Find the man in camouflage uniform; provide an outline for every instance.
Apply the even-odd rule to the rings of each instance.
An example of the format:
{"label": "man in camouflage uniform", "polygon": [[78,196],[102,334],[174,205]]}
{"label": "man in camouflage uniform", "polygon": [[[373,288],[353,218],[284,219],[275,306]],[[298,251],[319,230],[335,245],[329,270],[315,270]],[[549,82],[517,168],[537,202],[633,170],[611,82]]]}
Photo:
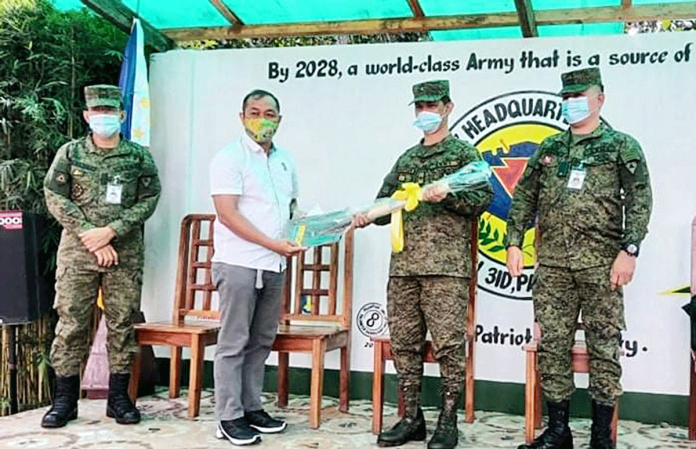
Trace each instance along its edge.
{"label": "man in camouflage uniform", "polygon": [[131,366],[137,347],[134,334],[133,315],[139,310],[144,256],[142,224],[154,211],[160,195],[160,184],[156,167],[148,150],[120,137],[119,130],[124,114],[121,108],[121,96],[118,87],[106,85],[85,87],[86,109],[83,114],[92,131],[89,135],[63,145],[58,151],[45,179],[44,188],[48,209],[63,227],[57,258],[57,273],[55,307],[59,316],[51,353],[51,360],[57,376],[57,386],[54,404],[42,419],[42,427],[61,427],[77,416],[80,366],[88,352],[89,327],[99,285],[103,287],[104,311],[107,328],[107,348],[110,372],[107,414],[121,424],[138,423],[141,416],[127,395]]}
{"label": "man in camouflage uniform", "polygon": [[574,389],[571,355],[578,318],[581,311],[590,359],[589,393],[592,398],[593,419],[590,448],[597,449],[612,448],[610,425],[616,400],[621,395],[619,349],[624,322],[622,286],[628,284],[632,278],[639,247],[646,234],[652,203],[652,197],[648,169],[641,147],[634,138],[610,128],[600,120],[600,111],[605,99],[599,68],[588,68],[565,73],[561,76],[564,115],[571,129],[545,139],[528,162],[526,170],[515,191],[508,219],[508,268],[513,276],[519,276],[523,267],[522,244],[525,231],[538,213],[538,262],[533,289],[535,317],[541,328],[539,355],[541,385],[548,402],[549,425],[546,431],[530,445],[520,445],[520,449],[538,449],[571,448],[573,443],[568,423],[569,401]]}
{"label": "man in camouflage uniform", "polygon": [[[489,185],[484,189],[451,194],[437,194],[429,190],[423,192],[423,202],[415,210],[404,215],[404,252],[392,254],[387,299],[392,352],[394,356],[400,389],[405,402],[405,415],[397,425],[379,435],[379,446],[398,446],[410,440],[424,440],[426,435],[425,424],[420,404],[423,369],[423,354],[426,332],[429,328],[433,338],[434,352],[440,366],[443,404],[436,431],[428,445],[430,449],[454,448],[459,440],[456,422],[457,403],[461,395],[465,370],[465,336],[468,288],[472,268],[470,239],[472,223],[491,201],[493,188]],[[421,142],[403,153],[383,182],[377,198],[389,197],[406,182],[415,182],[422,186],[456,171],[466,164],[482,159],[475,148],[449,134],[448,119],[454,105],[449,98],[449,81],[431,81],[413,85],[416,120],[414,124],[425,133]],[[354,224],[359,227],[369,224],[366,216],[357,216]],[[386,217],[375,222],[380,225],[389,224],[390,218]]]}

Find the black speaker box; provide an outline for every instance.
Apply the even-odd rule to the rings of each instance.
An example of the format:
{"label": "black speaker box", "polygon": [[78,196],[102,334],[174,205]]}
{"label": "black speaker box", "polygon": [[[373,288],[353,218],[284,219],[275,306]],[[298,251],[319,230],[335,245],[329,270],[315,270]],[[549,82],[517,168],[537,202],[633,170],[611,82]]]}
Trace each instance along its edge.
{"label": "black speaker box", "polygon": [[52,279],[47,279],[40,262],[41,241],[45,224],[45,218],[40,215],[18,211],[0,211],[0,324],[19,324],[31,322],[41,317],[51,307],[53,298]]}

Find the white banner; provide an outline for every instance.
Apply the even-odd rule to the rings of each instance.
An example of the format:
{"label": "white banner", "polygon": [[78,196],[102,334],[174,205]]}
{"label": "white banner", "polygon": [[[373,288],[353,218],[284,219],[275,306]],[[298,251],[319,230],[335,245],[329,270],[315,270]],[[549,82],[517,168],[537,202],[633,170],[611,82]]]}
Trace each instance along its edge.
{"label": "white banner", "polygon": [[[642,247],[634,282],[625,291],[627,330],[624,334],[624,390],[685,395],[688,390],[689,335],[687,318],[681,308],[686,298],[666,293],[688,284],[690,223],[696,209],[696,177],[694,173],[696,142],[692,112],[696,99],[696,47],[692,33],[664,33],[652,35],[559,39],[538,39],[208,51],[174,51],[154,56],[151,67],[152,117],[152,149],[162,177],[163,195],[156,213],[146,226],[147,252],[143,306],[149,321],[171,317],[179,223],[186,213],[213,211],[208,189],[208,165],[215,152],[243,132],[238,116],[245,93],[260,87],[279,96],[283,120],[275,141],[295,155],[299,174],[301,209],[318,205],[326,211],[369,203],[398,156],[422,137],[412,124],[411,85],[425,80],[449,79],[455,108],[449,120],[454,134],[473,144],[494,167],[496,196],[481,224],[477,312],[476,379],[524,383],[524,356],[521,348],[532,332],[531,259],[523,277],[512,280],[505,269],[502,242],[511,191],[524,169],[526,160],[544,138],[565,128],[560,112],[560,74],[577,67],[600,66],[606,91],[603,119],[611,126],[635,137],[644,149],[651,172],[655,203],[649,234]],[[368,335],[386,331],[384,309],[390,249],[387,228],[371,227],[356,233],[352,369],[372,371],[372,355]],[[309,357],[292,356],[293,366],[309,366]],[[326,358],[329,368],[339,367],[337,353]]]}

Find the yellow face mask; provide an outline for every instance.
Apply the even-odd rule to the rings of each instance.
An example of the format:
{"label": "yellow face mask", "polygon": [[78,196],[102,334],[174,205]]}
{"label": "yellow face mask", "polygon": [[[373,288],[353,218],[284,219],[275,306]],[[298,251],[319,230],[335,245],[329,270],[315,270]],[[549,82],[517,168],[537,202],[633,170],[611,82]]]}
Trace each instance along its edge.
{"label": "yellow face mask", "polygon": [[270,120],[266,118],[244,118],[243,123],[245,128],[255,142],[264,143],[271,141],[278,128],[279,123],[276,121]]}

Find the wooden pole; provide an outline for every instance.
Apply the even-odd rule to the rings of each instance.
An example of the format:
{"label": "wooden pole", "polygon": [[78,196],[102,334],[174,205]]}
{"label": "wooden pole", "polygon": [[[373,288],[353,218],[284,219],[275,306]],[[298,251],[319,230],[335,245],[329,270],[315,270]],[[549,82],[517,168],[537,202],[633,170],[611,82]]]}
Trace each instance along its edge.
{"label": "wooden pole", "polygon": [[229,21],[233,28],[238,28],[244,25],[244,23],[222,0],[209,0],[217,10]]}
{"label": "wooden pole", "polygon": [[[113,0],[81,0],[83,4],[99,14],[118,28],[127,33],[130,33],[133,20],[137,15],[131,10],[119,1]],[[175,47],[176,45],[171,39],[164,35],[145,20],[140,18],[145,37],[145,44],[150,46],[159,51],[165,51]]]}
{"label": "wooden pole", "polygon": [[[448,30],[516,26],[520,24],[518,12],[502,12],[504,13],[470,15],[393,18],[366,20],[285,24],[247,25],[238,28],[228,27],[190,28],[161,30],[164,34],[174,41],[183,41],[217,39],[237,39],[290,36],[403,33],[408,32],[426,32],[436,30]],[[537,11],[533,14],[537,25],[576,24],[615,22],[629,22],[670,19],[687,19],[696,17],[696,3],[667,3],[648,5],[634,5],[628,8],[622,6],[566,9]],[[111,0],[82,0],[106,2]]]}
{"label": "wooden pole", "polygon": [[523,36],[526,38],[531,37],[538,37],[538,32],[534,13],[531,0],[515,0],[515,3]]}
{"label": "wooden pole", "polygon": [[8,362],[10,398],[10,414],[14,414],[18,413],[18,400],[17,377],[17,368],[16,345],[16,326],[12,325],[7,325],[8,337],[8,344],[9,348],[8,357]]}
{"label": "wooden pole", "polygon": [[417,18],[421,18],[425,17],[425,15],[421,6],[419,2],[419,0],[407,0],[408,3],[410,8],[413,13],[413,16]]}

